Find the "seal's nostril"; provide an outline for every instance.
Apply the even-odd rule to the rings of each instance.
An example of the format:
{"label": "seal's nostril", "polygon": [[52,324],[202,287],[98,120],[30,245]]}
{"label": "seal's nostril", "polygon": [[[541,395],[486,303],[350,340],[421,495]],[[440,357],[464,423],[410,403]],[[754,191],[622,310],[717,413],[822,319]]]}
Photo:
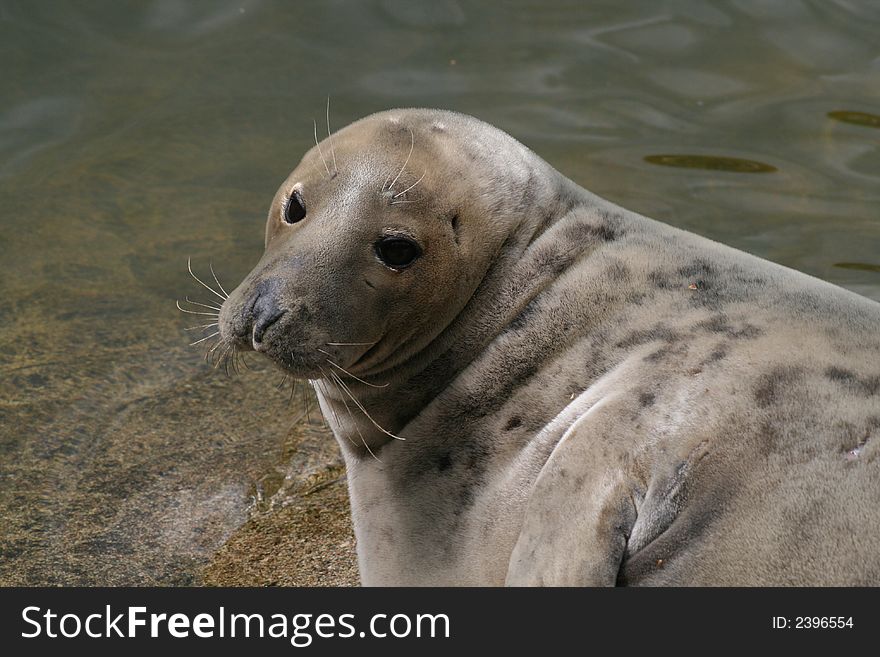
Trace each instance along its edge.
{"label": "seal's nostril", "polygon": [[265,312],[261,312],[258,316],[254,318],[252,337],[252,341],[255,346],[261,344],[263,336],[266,330],[284,314],[287,310],[274,307]]}
{"label": "seal's nostril", "polygon": [[287,311],[279,305],[280,285],[278,279],[263,279],[256,284],[253,295],[242,311],[242,328],[245,334],[240,336],[243,340],[249,338],[253,348],[257,349],[262,342],[265,331]]}

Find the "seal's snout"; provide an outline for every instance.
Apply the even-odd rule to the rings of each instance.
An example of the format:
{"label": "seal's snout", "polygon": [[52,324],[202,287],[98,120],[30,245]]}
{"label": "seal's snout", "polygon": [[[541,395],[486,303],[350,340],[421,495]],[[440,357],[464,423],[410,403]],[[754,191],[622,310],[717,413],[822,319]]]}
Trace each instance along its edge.
{"label": "seal's snout", "polygon": [[263,338],[268,328],[280,319],[285,314],[286,309],[280,306],[278,293],[281,283],[276,279],[264,280],[256,287],[251,303],[246,305],[249,310],[249,317],[246,325],[250,327],[250,340],[254,349],[259,350],[263,342]]}
{"label": "seal's snout", "polygon": [[260,299],[255,307],[252,334],[252,343],[255,350],[259,350],[262,342],[265,331],[283,315],[287,311],[270,302],[262,302],[262,304]]}
{"label": "seal's snout", "polygon": [[221,332],[242,345],[261,351],[265,349],[264,341],[267,331],[283,317],[288,309],[283,305],[282,284],[278,279],[265,279],[253,286],[249,294],[241,292],[247,290],[246,283],[234,292],[221,311]]}

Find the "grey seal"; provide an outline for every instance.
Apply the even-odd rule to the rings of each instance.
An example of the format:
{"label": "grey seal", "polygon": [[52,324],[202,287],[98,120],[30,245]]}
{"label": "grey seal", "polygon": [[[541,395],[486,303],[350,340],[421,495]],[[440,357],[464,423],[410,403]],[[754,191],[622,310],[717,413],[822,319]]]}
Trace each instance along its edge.
{"label": "grey seal", "polygon": [[345,457],[362,582],[378,585],[878,585],[880,577],[880,305],[834,285],[622,209],[575,184],[509,135],[475,118],[447,111],[402,109],[373,114],[316,143],[279,189],[269,211],[263,259],[221,305],[220,344],[261,352],[291,376],[310,381]]}

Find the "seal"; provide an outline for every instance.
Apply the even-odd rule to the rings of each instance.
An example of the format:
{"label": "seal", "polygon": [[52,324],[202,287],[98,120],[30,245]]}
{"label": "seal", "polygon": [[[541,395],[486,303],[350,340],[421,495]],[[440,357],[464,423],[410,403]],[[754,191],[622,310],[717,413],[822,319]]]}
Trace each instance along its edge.
{"label": "seal", "polygon": [[289,375],[310,381],[345,457],[362,583],[370,585],[878,585],[880,576],[880,305],[836,286],[622,209],[576,185],[506,133],[472,117],[446,111],[403,108],[371,115],[316,143],[279,189],[269,210],[263,258],[221,306],[220,343],[263,353]]}

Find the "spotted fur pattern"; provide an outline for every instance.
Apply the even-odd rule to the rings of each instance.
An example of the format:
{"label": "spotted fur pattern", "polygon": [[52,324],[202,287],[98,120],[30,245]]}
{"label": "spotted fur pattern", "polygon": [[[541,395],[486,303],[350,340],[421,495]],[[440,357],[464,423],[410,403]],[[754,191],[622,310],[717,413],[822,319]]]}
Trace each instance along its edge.
{"label": "spotted fur pattern", "polygon": [[[880,575],[880,305],[825,282],[619,208],[582,189],[504,133],[471,117],[431,110],[396,110],[366,118],[334,136],[343,171],[347,144],[362,153],[371,144],[395,142],[398,161],[412,134],[428,174],[419,187],[423,201],[409,206],[415,218],[437,217],[457,249],[479,248],[448,281],[427,268],[451,314],[391,343],[355,374],[384,377],[388,388],[358,391],[376,418],[404,441],[368,436],[377,459],[354,447],[339,402],[319,389],[327,418],[336,431],[346,457],[362,579],[365,584],[542,585],[878,585]],[[346,188],[341,182],[335,216],[343,224],[364,207],[363,180],[385,177],[365,174]],[[424,327],[423,296],[393,302],[412,304],[407,326]],[[364,333],[377,321],[366,304],[339,291],[336,300],[369,317]],[[290,179],[301,179],[311,153]],[[364,170],[391,168],[361,160]]]}

